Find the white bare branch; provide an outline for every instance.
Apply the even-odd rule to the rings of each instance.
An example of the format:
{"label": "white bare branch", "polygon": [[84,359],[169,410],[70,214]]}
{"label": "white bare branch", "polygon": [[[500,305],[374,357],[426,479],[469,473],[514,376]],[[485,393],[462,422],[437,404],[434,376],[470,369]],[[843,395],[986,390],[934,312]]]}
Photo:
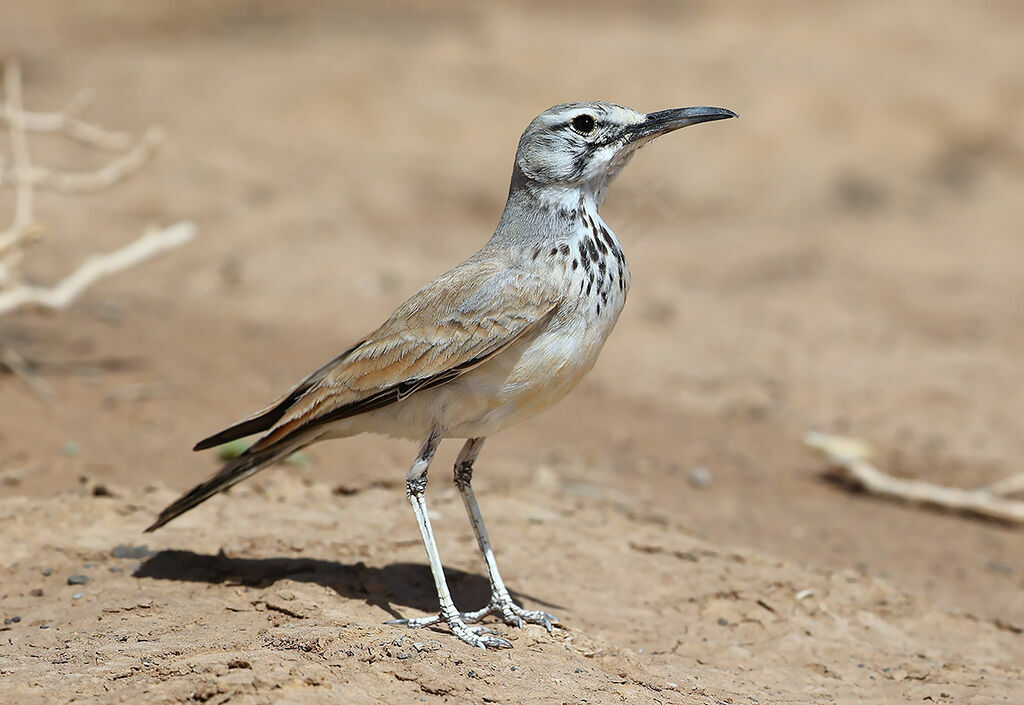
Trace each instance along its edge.
{"label": "white bare branch", "polygon": [[64,193],[94,193],[108,188],[140,168],[155,151],[163,139],[163,131],[156,127],[150,127],[128,151],[114,159],[99,169],[89,172],[68,173],[37,166],[26,169],[0,169],[0,186],[8,185],[27,186],[34,188],[43,188]]}
{"label": "white bare branch", "polygon": [[[22,127],[29,132],[38,132],[61,133],[72,139],[96,148],[109,151],[120,151],[128,148],[133,141],[131,135],[126,132],[110,130],[85,121],[79,117],[94,101],[95,95],[91,89],[85,89],[76,94],[61,111],[46,113],[19,110],[22,116]],[[0,105],[0,123],[11,127],[11,121],[4,105]]]}
{"label": "white bare branch", "polygon": [[0,293],[0,316],[24,305],[36,305],[52,309],[64,309],[99,279],[132,267],[164,251],[182,246],[194,238],[196,229],[193,223],[181,222],[165,228],[149,230],[132,243],[111,252],[89,258],[77,269],[53,287],[42,287],[21,285]]}
{"label": "white bare branch", "polygon": [[912,503],[928,505],[1011,523],[1024,523],[1024,501],[1009,500],[1004,496],[1020,490],[1021,476],[1016,477],[995,485],[986,488],[967,490],[942,486],[927,482],[893,477],[875,467],[867,460],[871,452],[870,446],[861,440],[828,435],[816,432],[806,432],[804,440],[805,444],[824,455],[832,466],[848,479],[869,493],[893,498]]}
{"label": "white bare branch", "polygon": [[[9,131],[14,172],[19,173],[26,172],[32,168],[24,121],[20,66],[15,60],[9,60],[4,65],[3,79],[4,83],[4,96],[3,115],[9,127]],[[31,234],[33,221],[33,190],[29,183],[17,183],[14,217],[11,225],[0,233],[0,255],[26,238]]]}
{"label": "white bare branch", "polygon": [[[108,188],[142,167],[162,142],[163,132],[157,127],[148,128],[135,142],[127,133],[109,130],[85,121],[79,116],[93,101],[92,91],[80,91],[61,111],[52,113],[29,112],[24,109],[21,72],[17,60],[7,60],[3,67],[3,99],[0,103],[0,128],[8,128],[12,159],[0,158],[0,187],[13,186],[15,193],[14,216],[9,226],[0,233],[0,316],[28,304],[57,310],[65,308],[99,279],[129,268],[164,251],[181,246],[195,237],[195,225],[183,222],[161,229],[151,228],[133,242],[109,253],[91,257],[65,278],[52,287],[25,284],[20,274],[20,266],[29,247],[45,233],[33,214],[35,189],[46,189],[65,194],[97,192]],[[121,152],[95,171],[70,173],[32,164],[27,135],[39,132],[57,133],[95,148]],[[10,353],[0,363],[19,374],[30,371],[28,367],[19,367]]]}

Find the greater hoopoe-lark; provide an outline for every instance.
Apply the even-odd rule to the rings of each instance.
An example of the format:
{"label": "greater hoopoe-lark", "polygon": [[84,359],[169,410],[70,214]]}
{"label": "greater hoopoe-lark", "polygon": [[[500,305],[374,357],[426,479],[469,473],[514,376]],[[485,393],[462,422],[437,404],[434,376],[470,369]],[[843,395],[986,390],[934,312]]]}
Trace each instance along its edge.
{"label": "greater hoopoe-lark", "polygon": [[[413,627],[445,622],[456,636],[475,647],[509,647],[511,643],[470,624],[494,612],[508,624],[539,623],[550,629],[557,620],[545,612],[525,610],[514,603],[501,578],[471,485],[474,462],[486,437],[535,414],[562,399],[593,366],[624,305],[631,278],[619,241],[598,213],[609,184],[640,147],[659,136],[688,125],[735,117],[730,110],[710,107],[679,108],[645,114],[604,101],[558,105],[538,115],[525,130],[518,145],[507,203],[494,234],[481,250],[419,290],[372,333],[304,379],[269,407],[196,444],[196,451],[258,433],[263,434],[250,448],[162,511],[149,532],[271,464],[316,441],[373,432],[423,441],[406,479],[406,491],[422,535],[440,603],[438,616],[395,621]],[[442,438],[467,438],[455,466],[455,479],[483,555],[491,586],[490,604],[474,612],[460,613],[452,602],[424,502],[428,467]]]}

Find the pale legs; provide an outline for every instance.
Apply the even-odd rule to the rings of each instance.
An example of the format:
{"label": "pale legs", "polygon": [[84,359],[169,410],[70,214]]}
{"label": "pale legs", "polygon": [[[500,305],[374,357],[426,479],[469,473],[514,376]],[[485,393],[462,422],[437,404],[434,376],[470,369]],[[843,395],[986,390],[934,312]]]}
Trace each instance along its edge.
{"label": "pale legs", "polygon": [[478,646],[511,646],[507,641],[493,636],[483,635],[486,629],[481,627],[472,628],[467,625],[489,614],[499,614],[507,624],[519,627],[525,622],[541,624],[550,632],[558,620],[546,612],[525,610],[514,603],[501,578],[477,502],[471,487],[473,465],[485,438],[468,439],[461,450],[454,467],[455,484],[461,495],[487,569],[491,592],[489,604],[480,610],[460,614],[455,608],[446,583],[427,514],[424,499],[427,468],[439,442],[440,434],[435,431],[424,443],[417,460],[407,476],[407,494],[415,512],[427,551],[441,607],[439,615],[423,618],[394,620],[388,623],[403,624],[412,627],[424,627],[443,621],[447,622],[455,634],[468,643]]}
{"label": "pale legs", "polygon": [[[432,623],[442,620],[447,622],[453,634],[468,644],[482,648],[491,647],[511,648],[511,644],[505,640],[487,633],[486,627],[469,627],[454,605],[448,588],[427,512],[424,495],[427,483],[427,471],[441,439],[441,430],[435,428],[424,442],[416,460],[407,475],[406,487],[407,497],[413,509],[423,540],[434,581],[440,605],[440,616],[430,618]],[[420,620],[395,620],[390,623],[403,623],[413,627],[427,625],[416,623]]]}

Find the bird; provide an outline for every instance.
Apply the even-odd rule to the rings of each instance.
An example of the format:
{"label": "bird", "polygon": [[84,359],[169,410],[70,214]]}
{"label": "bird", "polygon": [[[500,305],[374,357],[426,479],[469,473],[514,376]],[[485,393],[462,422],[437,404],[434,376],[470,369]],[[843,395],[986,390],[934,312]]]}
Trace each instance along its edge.
{"label": "bird", "polygon": [[[645,113],[621,105],[601,101],[564,103],[544,111],[529,123],[518,142],[506,205],[493,234],[481,249],[413,294],[377,329],[316,370],[267,407],[194,445],[197,451],[261,433],[255,443],[164,509],[145,531],[153,531],[201,503],[314,442],[371,432],[420,441],[419,451],[407,473],[405,487],[424,545],[440,605],[437,615],[388,622],[415,628],[444,623],[455,637],[476,648],[511,648],[511,643],[477,621],[492,613],[509,625],[540,624],[550,632],[559,619],[543,611],[528,610],[515,603],[502,579],[471,483],[476,460],[486,438],[555,404],[570,392],[595,363],[624,306],[630,283],[629,269],[618,238],[598,213],[609,185],[639,149],[660,136],[690,125],[738,117],[732,110],[713,107],[684,107]],[[462,613],[455,607],[443,571],[425,501],[428,468],[441,440],[466,439],[454,465],[454,478],[482,554],[490,586],[490,602],[480,610]]]}

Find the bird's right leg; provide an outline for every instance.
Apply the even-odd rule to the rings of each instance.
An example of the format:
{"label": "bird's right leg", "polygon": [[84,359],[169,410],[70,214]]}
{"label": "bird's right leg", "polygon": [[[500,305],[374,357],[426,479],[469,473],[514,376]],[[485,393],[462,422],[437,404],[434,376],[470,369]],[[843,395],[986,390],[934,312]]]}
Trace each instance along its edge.
{"label": "bird's right leg", "polygon": [[525,623],[542,624],[550,633],[559,620],[552,615],[542,611],[525,610],[513,601],[501,577],[487,531],[471,484],[474,464],[485,438],[468,438],[459,455],[454,466],[454,476],[455,484],[461,495],[487,569],[491,590],[491,597],[487,606],[474,612],[461,614],[467,623],[472,623],[489,614],[497,614],[509,625],[520,627]]}
{"label": "bird's right leg", "polygon": [[391,620],[389,624],[404,624],[411,627],[425,626],[440,621],[446,622],[454,635],[468,644],[482,648],[511,648],[510,642],[489,634],[486,627],[469,627],[454,605],[441,564],[425,503],[425,491],[427,483],[427,470],[441,439],[442,430],[435,428],[424,442],[416,460],[407,475],[406,487],[407,497],[413,509],[423,540],[440,604],[440,613],[438,617]]}

